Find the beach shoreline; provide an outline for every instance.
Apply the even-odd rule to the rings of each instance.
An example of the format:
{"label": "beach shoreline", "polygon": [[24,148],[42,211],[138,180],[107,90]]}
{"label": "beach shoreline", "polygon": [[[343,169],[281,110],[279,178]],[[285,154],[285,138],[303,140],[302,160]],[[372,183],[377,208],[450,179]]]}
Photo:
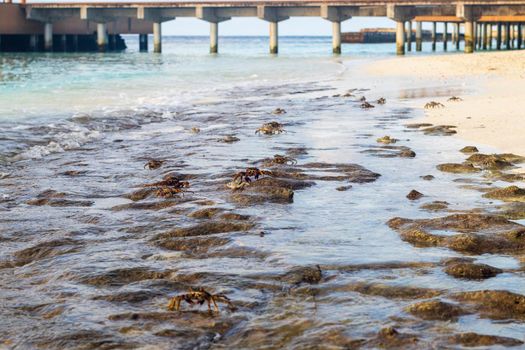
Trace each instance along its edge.
{"label": "beach shoreline", "polygon": [[[520,120],[525,104],[525,92],[522,88],[525,83],[525,51],[505,51],[500,52],[479,53],[472,55],[454,54],[392,58],[375,61],[366,65],[365,71],[372,76],[409,87],[423,84],[461,91],[458,96],[463,100],[456,102],[447,101],[452,96],[429,97],[427,103],[431,99],[446,105],[442,108],[425,110],[425,117],[414,121],[441,125],[457,125],[457,136],[475,146],[488,146],[503,152],[525,154],[525,140],[522,136],[525,132],[525,124]],[[409,100],[413,107],[423,108],[425,102],[416,100]]]}

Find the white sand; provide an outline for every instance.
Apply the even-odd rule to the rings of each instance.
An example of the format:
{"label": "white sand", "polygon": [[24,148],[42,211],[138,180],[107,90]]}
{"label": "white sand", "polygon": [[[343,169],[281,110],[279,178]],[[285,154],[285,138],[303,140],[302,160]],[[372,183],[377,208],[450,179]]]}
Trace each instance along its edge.
{"label": "white sand", "polygon": [[466,92],[460,96],[464,100],[460,102],[447,102],[448,97],[433,99],[444,104],[445,108],[426,111],[426,117],[422,121],[434,124],[449,124],[458,126],[458,136],[474,145],[485,145],[494,147],[503,152],[509,152],[525,155],[525,51],[478,52],[472,55],[462,54],[455,54],[412,57],[408,56],[374,62],[366,67],[369,74],[388,79],[394,79],[408,86],[426,81],[433,86],[462,85]]}

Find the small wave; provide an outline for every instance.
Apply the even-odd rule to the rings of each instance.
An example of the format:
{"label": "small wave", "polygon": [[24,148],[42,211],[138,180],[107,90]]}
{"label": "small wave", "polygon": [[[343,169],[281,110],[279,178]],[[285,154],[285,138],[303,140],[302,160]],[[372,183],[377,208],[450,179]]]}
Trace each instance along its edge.
{"label": "small wave", "polygon": [[59,133],[55,136],[56,140],[51,141],[46,145],[39,145],[33,146],[12,158],[14,161],[26,159],[37,159],[54,153],[58,153],[78,148],[89,142],[102,138],[101,132],[88,130],[86,131],[79,131],[67,133],[63,132]]}

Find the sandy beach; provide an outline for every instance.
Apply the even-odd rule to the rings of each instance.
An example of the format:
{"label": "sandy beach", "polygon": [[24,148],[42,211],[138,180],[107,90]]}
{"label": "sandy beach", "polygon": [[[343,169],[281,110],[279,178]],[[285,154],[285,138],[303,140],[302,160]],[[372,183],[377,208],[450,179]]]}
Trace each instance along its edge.
{"label": "sandy beach", "polygon": [[472,55],[454,54],[418,57],[403,57],[377,61],[367,67],[367,72],[373,75],[405,81],[408,87],[411,84],[421,84],[432,81],[441,86],[460,86],[464,91],[461,97],[463,101],[449,103],[447,95],[435,100],[444,104],[446,108],[427,110],[423,119],[418,121],[436,124],[448,124],[457,126],[457,136],[477,146],[491,146],[502,152],[508,152],[521,154],[525,153],[525,124],[522,119],[525,105],[525,51],[504,51],[500,52],[477,53]]}

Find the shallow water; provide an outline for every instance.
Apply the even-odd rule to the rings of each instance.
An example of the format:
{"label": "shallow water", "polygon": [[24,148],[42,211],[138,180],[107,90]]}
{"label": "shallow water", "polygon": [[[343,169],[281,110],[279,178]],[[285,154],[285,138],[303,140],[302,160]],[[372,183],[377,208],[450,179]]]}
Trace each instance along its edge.
{"label": "shallow water", "polygon": [[[402,126],[423,113],[410,107],[437,97],[473,93],[458,83],[443,88],[431,83],[406,89],[362,75],[359,60],[370,54],[357,55],[354,63],[343,64],[341,59],[322,57],[323,39],[311,46],[300,40],[294,50],[273,59],[254,49],[238,57],[226,53],[214,58],[190,52],[179,56],[171,52],[153,58],[135,53],[112,55],[5,55],[1,58],[11,78],[3,81],[0,108],[1,159],[0,292],[3,301],[0,315],[1,341],[16,348],[268,348],[373,348],[377,332],[388,325],[419,338],[417,343],[403,344],[402,348],[444,348],[447,335],[468,331],[523,339],[525,325],[519,320],[500,322],[473,314],[460,317],[457,321],[423,321],[403,311],[415,301],[430,299],[394,298],[367,293],[356,287],[362,284],[425,288],[446,294],[468,290],[503,289],[520,293],[525,287],[520,261],[513,256],[487,254],[471,258],[509,271],[483,281],[464,281],[444,274],[441,260],[462,255],[446,248],[417,248],[402,240],[385,222],[394,217],[422,218],[446,215],[421,210],[419,205],[437,200],[449,202],[449,210],[490,209],[493,203],[454,179],[463,178],[486,187],[482,176],[439,173],[435,164],[464,161],[465,156],[457,151],[466,144],[455,137],[428,136]],[[294,191],[293,203],[238,204],[225,186],[233,174],[262,159],[297,148],[305,149],[304,154],[295,155],[298,165],[290,166],[316,178],[314,186]],[[220,213],[210,219],[187,216],[195,211],[211,207],[251,217],[248,221],[225,221],[248,225],[246,229],[176,239],[177,244],[186,243],[187,249],[167,249],[159,245],[159,237],[174,229],[219,221]],[[220,314],[208,315],[205,306],[192,308],[183,304],[183,312],[166,312],[168,298],[198,286],[228,295],[239,310],[230,314],[222,304]],[[192,192],[173,200],[151,197],[136,201],[125,198],[131,193],[171,172],[188,177]],[[341,179],[342,171],[307,164],[356,164],[381,175],[376,181],[362,183]],[[417,153],[415,158],[387,157],[375,139],[385,135],[394,137]],[[314,286],[282,275],[298,267],[321,265],[322,279]],[[255,135],[255,130],[272,119],[284,123],[286,132],[273,136]],[[372,101],[384,96],[388,103],[369,110],[359,108],[361,95]],[[150,158],[167,160],[158,170],[145,170],[144,164]],[[405,196],[414,188],[426,195],[419,201],[409,201]],[[241,141],[234,143],[217,142],[227,135],[236,135]],[[334,97],[356,87],[355,97]],[[277,106],[286,109],[286,115],[270,114]],[[376,47],[378,58],[391,46]],[[14,106],[4,103],[15,96],[19,102]],[[235,52],[239,42],[223,45]],[[424,181],[420,176],[434,174],[434,181]],[[209,77],[209,88],[196,80]],[[336,191],[336,187],[352,185],[347,191]],[[76,78],[78,70],[91,71]],[[195,50],[196,42],[183,43]],[[254,48],[261,42],[248,41]],[[39,70],[48,65],[49,72]]]}

